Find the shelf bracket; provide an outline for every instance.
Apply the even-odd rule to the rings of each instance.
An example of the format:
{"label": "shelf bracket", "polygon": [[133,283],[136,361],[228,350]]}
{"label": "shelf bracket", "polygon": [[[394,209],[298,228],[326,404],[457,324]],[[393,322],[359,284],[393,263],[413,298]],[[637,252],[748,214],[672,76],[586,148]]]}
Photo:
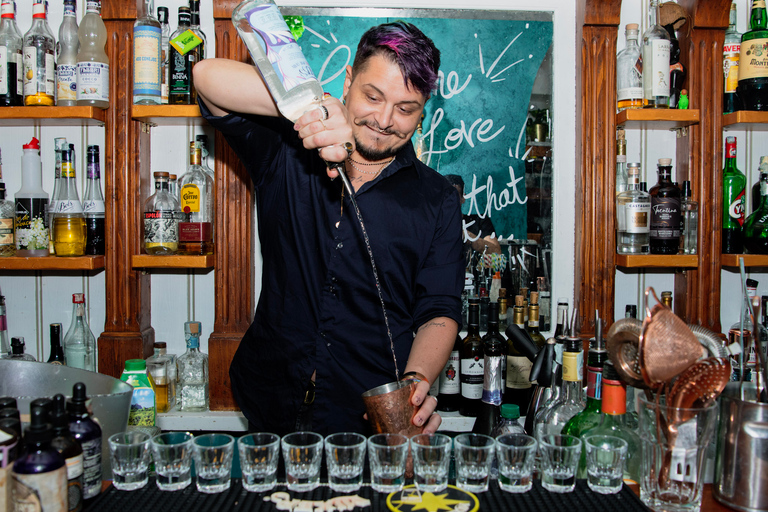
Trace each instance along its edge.
{"label": "shelf bracket", "polygon": [[679,140],[679,138],[683,138],[688,136],[688,126],[684,127],[676,128],[672,129],[676,134],[676,136]]}
{"label": "shelf bracket", "polygon": [[143,121],[140,121],[141,129],[142,132],[145,133],[150,134],[151,128],[157,126],[157,124]]}

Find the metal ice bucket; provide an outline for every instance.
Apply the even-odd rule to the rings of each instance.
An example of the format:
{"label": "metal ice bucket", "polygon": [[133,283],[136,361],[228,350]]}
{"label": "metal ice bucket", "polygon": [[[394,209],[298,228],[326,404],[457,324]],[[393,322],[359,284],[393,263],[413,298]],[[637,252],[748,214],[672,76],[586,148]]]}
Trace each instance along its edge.
{"label": "metal ice bucket", "polygon": [[58,393],[64,394],[67,398],[71,398],[73,385],[79,381],[85,384],[94,417],[98,420],[102,430],[102,479],[112,479],[112,474],[107,439],[113,434],[126,430],[133,389],[129,384],[110,376],[60,365],[27,361],[0,360],[0,396],[10,396],[16,398],[23,422],[29,422],[30,402],[37,398],[45,397],[49,398]]}

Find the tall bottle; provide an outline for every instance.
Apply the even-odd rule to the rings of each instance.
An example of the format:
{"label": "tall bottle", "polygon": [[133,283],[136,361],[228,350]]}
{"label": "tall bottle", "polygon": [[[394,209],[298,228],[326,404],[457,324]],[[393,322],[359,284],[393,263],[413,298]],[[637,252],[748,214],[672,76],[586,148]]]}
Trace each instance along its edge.
{"label": "tall bottle", "polygon": [[3,0],[0,6],[0,106],[23,106],[23,80],[22,39],[15,21],[15,2],[11,0]]}
{"label": "tall bottle", "polygon": [[50,354],[47,362],[52,364],[59,365],[65,364],[65,360],[63,348],[61,342],[61,335],[62,325],[59,323],[53,323],[49,325],[50,339]]}
{"label": "tall bottle", "polygon": [[201,148],[199,143],[190,142],[190,165],[187,172],[183,175],[180,181],[180,205],[184,218],[179,224],[179,252],[183,254],[197,255],[213,253],[213,240],[212,236],[213,216],[213,183],[210,177],[206,174],[201,166]]}
{"label": "tall bottle", "polygon": [[69,148],[62,152],[62,158],[61,179],[58,196],[56,200],[56,210],[54,214],[54,248],[57,256],[82,256],[85,250],[86,234],[85,217],[77,189],[77,183],[73,158],[73,149]]}
{"label": "tall bottle", "polygon": [[166,413],[171,409],[172,405],[171,399],[170,364],[170,359],[161,353],[161,343],[164,349],[166,345],[164,342],[156,342],[153,347],[154,349],[153,355],[146,359],[146,371],[152,378],[155,390],[155,401],[157,413]]}
{"label": "tall bottle", "polygon": [[689,180],[684,180],[682,190],[681,214],[682,227],[680,248],[680,252],[684,254],[697,254],[698,230],[698,226],[699,206],[698,202],[692,199],[691,185]]}
{"label": "tall bottle", "polygon": [[30,143],[23,146],[22,167],[22,186],[15,195],[16,216],[15,221],[15,236],[17,255],[26,257],[35,256],[48,256],[48,228],[46,214],[48,203],[48,195],[42,188],[42,171],[39,141],[33,137]]}
{"label": "tall bottle", "polygon": [[[511,339],[507,339],[506,371],[504,395],[503,399],[504,403],[515,404],[521,410],[526,411],[534,389],[530,380],[530,374],[532,363],[529,359],[516,349]],[[507,324],[514,324],[524,330],[526,329],[524,317],[522,296],[518,295],[515,299],[515,304],[512,309],[511,317]]]}
{"label": "tall bottle", "polygon": [[658,22],[659,18],[659,0],[650,0],[649,9],[649,23],[648,28],[643,35],[642,57],[643,67],[642,74],[644,107],[652,108],[668,108],[670,92],[670,56],[671,46],[669,34]]}
{"label": "tall bottle", "polygon": [[54,237],[54,215],[56,211],[56,198],[58,198],[61,181],[61,172],[62,152],[70,147],[65,137],[58,137],[54,139],[55,163],[54,187],[51,195],[51,199],[48,204],[48,212],[46,217],[49,228],[49,255],[55,255],[55,251],[53,243]]}
{"label": "tall bottle", "polygon": [[86,13],[81,22],[78,33],[80,45],[77,57],[77,105],[82,106],[89,106],[107,109],[109,105],[109,58],[105,50],[107,39],[107,33],[105,25],[101,17],[101,0],[86,0]]}
{"label": "tall bottle", "polygon": [[445,366],[439,376],[439,389],[437,410],[445,412],[459,411],[460,402],[460,375],[459,371],[460,363],[460,354],[463,343],[461,337],[457,334],[456,341]]}
{"label": "tall bottle", "polygon": [[177,359],[178,373],[179,411],[204,411],[208,409],[209,401],[208,391],[209,387],[208,356],[199,350],[199,340],[201,333],[201,323],[196,321],[187,321],[185,325],[185,336],[187,348],[186,352]]}
{"label": "tall bottle", "polygon": [[66,400],[63,394],[56,394],[53,398],[53,404],[51,414],[51,420],[54,437],[50,445],[64,458],[67,471],[67,489],[68,503],[67,512],[80,512],[83,507],[83,492],[84,458],[82,448],[69,429],[69,417],[66,410]]}
{"label": "tall bottle", "polygon": [[31,27],[25,34],[23,40],[24,104],[28,106],[39,105],[54,106],[55,82],[55,65],[54,61],[55,41],[47,21],[47,2],[40,0],[35,0],[33,4],[33,19]]}
{"label": "tall bottle", "polygon": [[725,162],[723,172],[723,198],[722,205],[723,209],[722,234],[722,250],[723,254],[743,253],[742,227],[745,217],[744,197],[746,184],[746,176],[736,167],[737,137],[729,136],[726,140]]}
{"label": "tall bottle", "polygon": [[199,59],[201,60],[206,58],[207,38],[200,25],[200,0],[189,0],[190,14],[190,30],[202,40],[199,50]]}
{"label": "tall bottle", "polygon": [[768,254],[768,170],[760,172],[760,202],[758,207],[746,220],[744,224],[743,237],[744,252],[754,254]]}
{"label": "tall bottle", "polygon": [[622,128],[617,129],[616,152],[616,196],[627,190],[628,179],[627,170],[627,161],[626,150],[627,144],[625,136],[625,130]]}
{"label": "tall bottle", "polygon": [[[147,367],[151,370],[153,361],[158,360],[162,360],[166,362],[167,379],[168,403],[168,410],[172,409],[176,404],[176,398],[177,394],[176,390],[177,380],[177,359],[176,355],[167,353],[167,344],[164,342],[154,342],[154,355],[147,359]],[[156,386],[160,389],[161,384],[158,384],[158,379],[156,379],[154,373],[152,373]]]}
{"label": "tall bottle", "polygon": [[192,75],[193,66],[202,59],[202,39],[193,32],[190,27],[191,21],[190,7],[183,6],[178,8],[178,26],[171,36],[170,40],[169,57],[170,74],[169,93],[169,104],[196,104],[197,96]]}
{"label": "tall bottle", "polygon": [[617,252],[622,253],[639,254],[648,253],[650,249],[651,198],[648,193],[640,190],[639,182],[640,178],[640,163],[629,163],[628,168],[628,179],[627,190],[618,195],[616,200],[617,230]]}
{"label": "tall bottle", "polygon": [[5,359],[10,357],[11,353],[11,346],[8,337],[5,296],[0,295],[0,359]]}
{"label": "tall bottle", "polygon": [[85,217],[86,231],[86,238],[85,255],[105,255],[105,205],[100,182],[100,158],[98,145],[89,145],[87,151],[87,185],[83,203],[83,209]]}
{"label": "tall bottle", "polygon": [[272,0],[244,0],[233,10],[232,21],[260,72],[281,114],[288,119],[295,122],[301,115],[322,101],[323,91],[297,43],[295,41],[280,11]]}
{"label": "tall bottle", "polygon": [[173,254],[177,252],[179,244],[179,220],[176,213],[179,209],[179,204],[175,197],[169,193],[169,172],[154,172],[155,186],[155,193],[147,199],[144,205],[144,248],[146,253],[152,255]]}
{"label": "tall bottle", "polygon": [[479,411],[482,395],[484,375],[484,360],[483,345],[479,327],[479,304],[477,299],[469,299],[468,334],[464,339],[460,357],[461,398],[460,407],[461,416],[476,417]]}
{"label": "tall bottle", "polygon": [[681,190],[671,181],[671,158],[661,158],[658,162],[658,182],[649,191],[651,198],[650,241],[650,253],[655,254],[678,254],[680,242],[681,212]]}
{"label": "tall bottle", "polygon": [[59,29],[56,47],[56,105],[61,106],[75,106],[77,102],[77,60],[79,43],[78,38],[78,27],[76,15],[76,0],[64,0],[64,8],[63,19]]}
{"label": "tall bottle", "polygon": [[72,367],[92,371],[96,371],[96,355],[95,338],[88,324],[85,306],[85,298],[83,293],[74,293],[72,296],[73,307],[72,320],[64,340],[65,365]]}
{"label": "tall bottle", "polygon": [[563,364],[562,381],[558,398],[546,408],[542,414],[537,414],[534,433],[539,441],[544,434],[559,434],[570,419],[585,408],[586,404],[583,398],[582,380],[583,376],[583,356],[581,339],[575,338],[566,338],[563,356]]}
{"label": "tall bottle", "polygon": [[84,460],[83,489],[83,499],[88,500],[94,498],[100,494],[102,481],[102,430],[98,423],[94,421],[87,407],[86,385],[79,382],[73,385],[72,397],[67,403],[67,411],[69,415],[69,427],[72,434],[82,447]]}
{"label": "tall bottle", "polygon": [[723,106],[723,113],[729,113],[742,109],[738,99],[737,90],[739,79],[739,72],[740,50],[742,34],[736,29],[737,17],[737,9],[736,2],[732,2],[729,15],[729,25],[725,33],[725,38],[723,48],[723,69],[724,83]]}
{"label": "tall bottle", "polygon": [[210,147],[208,143],[208,137],[204,134],[199,134],[201,135],[196,135],[195,140],[198,145],[200,145],[201,149],[202,158],[201,162],[201,166],[206,174],[207,174],[215,184],[215,179],[214,172],[210,165],[208,158],[210,154]]}
{"label": "tall bottle", "polygon": [[137,4],[139,11],[133,30],[133,57],[134,61],[133,86],[133,104],[149,105],[162,104],[162,80],[161,76],[162,58],[162,33],[160,23],[154,16],[154,0],[145,0]]}
{"label": "tall bottle", "polygon": [[2,160],[0,156],[0,257],[14,256],[16,251],[14,236],[15,212],[15,206],[14,202],[6,198],[6,189],[5,184],[2,180]]}
{"label": "tall bottle", "polygon": [[617,82],[617,109],[621,111],[626,109],[643,107],[643,84],[641,50],[638,44],[639,29],[636,23],[626,24],[626,47],[617,54],[616,76]]}
{"label": "tall bottle", "polygon": [[593,339],[588,355],[587,368],[587,392],[586,407],[570,419],[563,428],[562,433],[566,435],[570,435],[578,437],[587,430],[595,427],[600,424],[602,396],[602,381],[603,365],[608,358],[607,351],[598,347],[603,346]]}
{"label": "tall bottle", "polygon": [[157,16],[161,29],[161,101],[164,105],[168,103],[169,87],[169,65],[168,61],[169,53],[170,28],[169,21],[169,8],[162,6],[157,8]]}
{"label": "tall bottle", "polygon": [[494,429],[501,419],[501,407],[505,383],[504,376],[506,369],[506,349],[507,341],[498,331],[498,302],[492,302],[489,308],[488,333],[483,337],[484,369],[483,388],[480,409],[472,431],[479,434],[491,435]]}
{"label": "tall bottle", "polygon": [[737,95],[744,110],[755,110],[759,111],[768,110],[768,55],[764,50],[768,40],[768,17],[765,0],[752,0],[750,20],[750,30],[742,35],[739,60],[739,69]]}

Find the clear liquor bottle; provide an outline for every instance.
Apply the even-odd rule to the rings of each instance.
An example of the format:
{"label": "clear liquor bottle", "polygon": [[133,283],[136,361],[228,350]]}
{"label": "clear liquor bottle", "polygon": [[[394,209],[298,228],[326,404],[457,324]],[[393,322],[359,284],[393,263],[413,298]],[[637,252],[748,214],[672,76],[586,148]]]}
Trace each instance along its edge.
{"label": "clear liquor bottle", "polygon": [[168,63],[170,34],[169,15],[169,8],[162,6],[157,8],[157,17],[159,21],[161,29],[161,101],[164,105],[168,103],[169,85],[169,67]]}
{"label": "clear liquor bottle", "polygon": [[745,220],[743,232],[744,249],[745,253],[758,254],[768,254],[768,172],[761,171],[760,176],[760,202],[758,208]]}
{"label": "clear liquor bottle", "polygon": [[172,196],[178,200],[179,195],[177,174],[169,174],[169,192]]}
{"label": "clear liquor bottle", "polygon": [[626,152],[627,144],[625,136],[625,130],[622,128],[617,129],[616,154],[616,193],[617,197],[621,193],[627,190],[628,179],[627,170],[627,159]]}
{"label": "clear liquor bottle", "polygon": [[730,113],[741,109],[737,94],[739,71],[740,50],[742,34],[736,29],[737,17],[737,7],[736,2],[732,2],[729,15],[729,25],[726,30],[723,48],[723,70],[724,82],[723,105],[723,113]]}
{"label": "clear liquor bottle", "polygon": [[54,222],[54,216],[56,209],[56,198],[58,197],[61,180],[61,170],[62,152],[69,147],[65,137],[58,137],[54,139],[55,163],[54,187],[51,195],[51,199],[48,204],[47,221],[49,237],[49,253],[55,256],[54,244],[53,246],[54,234],[53,226]]}
{"label": "clear liquor bottle", "polygon": [[87,318],[87,313],[85,305],[85,297],[83,293],[74,293],[72,296],[73,310],[71,323],[64,339],[64,345],[65,365],[72,367],[92,371],[96,371],[96,351],[95,338],[89,326]]}
{"label": "clear liquor bottle", "polygon": [[697,254],[698,230],[699,203],[692,199],[692,194],[690,181],[684,180],[682,190],[681,214],[682,223],[681,242],[680,249],[683,254]]}
{"label": "clear liquor bottle", "polygon": [[170,391],[170,363],[169,359],[160,353],[160,343],[165,349],[165,342],[157,342],[154,345],[154,353],[146,361],[146,370],[151,375],[154,382],[155,391],[156,409],[157,413],[166,413],[171,410]]}
{"label": "clear liquor bottle", "polygon": [[628,167],[628,181],[627,190],[619,195],[616,200],[617,228],[617,252],[621,253],[638,254],[649,253],[650,234],[651,198],[649,194],[640,190],[639,180],[640,172],[640,163],[630,163]]}
{"label": "clear liquor bottle", "polygon": [[461,416],[476,417],[479,411],[482,393],[484,374],[483,346],[479,328],[479,304],[477,299],[469,299],[469,306],[467,335],[464,339],[460,355],[460,373],[461,387],[460,412]]}
{"label": "clear liquor bottle", "polygon": [[649,191],[651,198],[650,241],[650,253],[655,254],[678,254],[680,242],[681,212],[681,190],[671,181],[671,158],[661,158],[658,162],[658,182]]}
{"label": "clear liquor bottle", "polygon": [[80,45],[77,57],[77,106],[90,106],[106,109],[109,105],[109,58],[106,52],[107,33],[106,28],[101,16],[101,0],[86,0],[86,13],[81,22],[78,33]]}
{"label": "clear liquor bottle", "polygon": [[201,134],[196,136],[195,141],[200,145],[202,157],[201,161],[201,165],[206,174],[210,177],[215,184],[215,177],[214,172],[209,163],[209,155],[211,154],[209,149],[208,138],[206,134]]}
{"label": "clear liquor bottle", "polygon": [[563,369],[562,382],[557,400],[550,404],[541,415],[537,414],[535,425],[535,436],[539,441],[544,434],[560,434],[563,428],[569,420],[584,409],[586,405],[583,396],[582,382],[583,378],[583,352],[581,338],[566,338],[563,356]]}
{"label": "clear liquor bottle", "polygon": [[154,0],[146,0],[137,4],[139,11],[133,30],[133,53],[134,57],[133,90],[133,104],[151,105],[162,104],[162,80],[161,76],[162,58],[162,35],[160,23],[154,16]]}
{"label": "clear liquor bottle", "polygon": [[[183,6],[178,8],[178,26],[171,36],[169,52],[170,80],[169,85],[169,104],[195,104],[197,100],[197,95],[192,74],[193,66],[202,59],[202,41],[191,29],[191,15],[189,7]],[[201,42],[192,48],[193,43],[188,43],[195,40]]]}
{"label": "clear liquor bottle", "polygon": [[176,406],[177,388],[177,384],[178,380],[177,375],[177,358],[176,354],[168,353],[166,343],[164,342],[156,342],[154,346],[157,350],[159,356],[167,358],[168,362],[168,374],[169,396],[169,406],[171,409]]}
{"label": "clear liquor bottle", "polygon": [[55,40],[47,21],[47,2],[36,0],[33,5],[33,19],[31,27],[25,34],[23,40],[23,56],[24,104],[28,106],[39,105],[54,106],[55,82]]}
{"label": "clear liquor bottle", "polygon": [[209,402],[208,389],[209,384],[208,375],[208,356],[199,350],[199,339],[201,332],[201,323],[196,321],[187,321],[185,325],[185,335],[187,350],[177,359],[178,375],[179,411],[204,411],[208,409]]}
{"label": "clear liquor bottle", "polygon": [[15,210],[15,206],[14,202],[6,198],[6,188],[5,184],[2,180],[2,159],[0,155],[0,257],[14,256],[16,251],[14,236]]}
{"label": "clear liquor bottle", "polygon": [[745,217],[745,210],[744,199],[746,184],[746,176],[736,167],[737,143],[736,137],[730,136],[726,138],[725,162],[723,172],[723,200],[722,205],[723,209],[722,232],[722,253],[726,254],[739,253],[743,252],[742,228]]}
{"label": "clear liquor bottle", "polygon": [[24,337],[13,337],[11,340],[11,352],[10,359],[16,360],[33,361],[37,360],[31,355],[25,353],[25,342]]}
{"label": "clear liquor bottle", "polygon": [[670,62],[671,42],[668,32],[658,23],[659,17],[659,0],[650,0],[649,9],[649,23],[648,28],[643,35],[642,55],[643,67],[642,73],[643,81],[643,98],[644,106],[648,108],[668,108],[670,92]]}
{"label": "clear liquor bottle", "polygon": [[64,8],[63,19],[59,29],[56,47],[56,105],[61,106],[75,106],[77,102],[77,76],[76,71],[79,42],[78,37],[78,27],[76,15],[76,0],[64,0]]}
{"label": "clear liquor bottle", "polygon": [[86,232],[85,217],[77,189],[77,183],[74,164],[73,145],[62,152],[62,160],[61,179],[58,197],[56,199],[56,210],[54,214],[54,248],[57,256],[80,256],[84,255],[86,239]]}
{"label": "clear liquor bottle", "polygon": [[100,175],[100,164],[99,145],[89,145],[87,151],[87,185],[83,203],[86,227],[86,238],[85,255],[105,255],[105,209],[104,198],[101,190]]}
{"label": "clear liquor bottle", "polygon": [[633,23],[626,25],[626,47],[618,53],[616,73],[617,85],[617,109],[620,111],[633,108],[643,108],[643,85],[641,51],[638,42],[639,31],[638,24]]}
{"label": "clear liquor bottle", "polygon": [[169,193],[169,173],[160,171],[153,173],[155,181],[155,193],[147,199],[144,205],[144,220],[143,224],[144,230],[144,249],[147,254],[154,255],[168,255],[177,253],[179,238],[179,220],[176,213],[179,209],[179,204],[175,197]]}
{"label": "clear liquor bottle", "polygon": [[23,106],[23,80],[22,39],[15,21],[15,2],[11,0],[3,0],[0,6],[0,106]]}
{"label": "clear liquor bottle", "polygon": [[196,255],[210,254],[214,251],[212,234],[213,218],[213,183],[211,179],[204,171],[201,165],[201,148],[198,142],[190,142],[190,165],[187,172],[180,179],[180,207],[184,218],[179,224],[179,252],[183,254]]}
{"label": "clear liquor bottle", "polygon": [[744,110],[754,110],[761,111],[768,110],[768,55],[764,50],[768,40],[768,17],[765,0],[753,0],[751,5],[750,24],[750,30],[743,34],[740,47],[739,70],[737,93],[739,99]]}

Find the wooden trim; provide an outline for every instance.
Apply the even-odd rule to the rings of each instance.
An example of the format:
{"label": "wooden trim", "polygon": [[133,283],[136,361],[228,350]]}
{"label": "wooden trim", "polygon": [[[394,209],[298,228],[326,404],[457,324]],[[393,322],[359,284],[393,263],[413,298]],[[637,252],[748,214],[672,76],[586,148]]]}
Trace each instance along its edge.
{"label": "wooden trim", "polygon": [[0,270],[83,270],[90,271],[103,269],[105,265],[105,256],[58,257],[53,256],[43,257],[15,257],[0,257]]}
{"label": "wooden trim", "polygon": [[105,110],[94,107],[73,106],[69,107],[61,106],[37,106],[27,107],[22,106],[18,107],[3,107],[0,111],[0,126],[27,126],[31,124],[38,125],[75,125],[80,126],[84,124],[101,125],[105,124]]}
{"label": "wooden trim", "polygon": [[625,268],[651,268],[664,269],[687,268],[696,268],[698,265],[698,255],[662,255],[652,254],[640,255],[616,254],[616,265]]}
{"label": "wooden trim", "polygon": [[[231,16],[234,9],[242,0],[213,0],[213,16],[216,21],[223,20],[231,20]],[[229,22],[231,26],[231,21],[229,21]]]}
{"label": "wooden trim", "polygon": [[739,260],[743,258],[745,267],[759,267],[768,268],[768,255],[758,254],[723,254],[721,257],[721,263],[723,267],[732,267],[738,269],[739,267]]}
{"label": "wooden trim", "polygon": [[611,0],[585,0],[584,25],[597,26],[602,25],[614,27],[618,27],[620,22],[621,6],[621,1]]}
{"label": "wooden trim", "polygon": [[185,269],[211,269],[214,265],[214,255],[174,255],[162,256],[142,254],[132,256],[132,268]]}
{"label": "wooden trim", "polygon": [[628,128],[671,129],[681,128],[700,123],[700,110],[692,109],[681,110],[677,109],[627,109],[616,114],[616,125]]}
{"label": "wooden trim", "polygon": [[[137,18],[139,10],[139,3],[143,4],[143,0],[102,0],[102,17],[104,21],[111,20],[117,21],[120,20],[131,20],[133,23]],[[132,25],[131,29],[130,33],[132,33]]]}

